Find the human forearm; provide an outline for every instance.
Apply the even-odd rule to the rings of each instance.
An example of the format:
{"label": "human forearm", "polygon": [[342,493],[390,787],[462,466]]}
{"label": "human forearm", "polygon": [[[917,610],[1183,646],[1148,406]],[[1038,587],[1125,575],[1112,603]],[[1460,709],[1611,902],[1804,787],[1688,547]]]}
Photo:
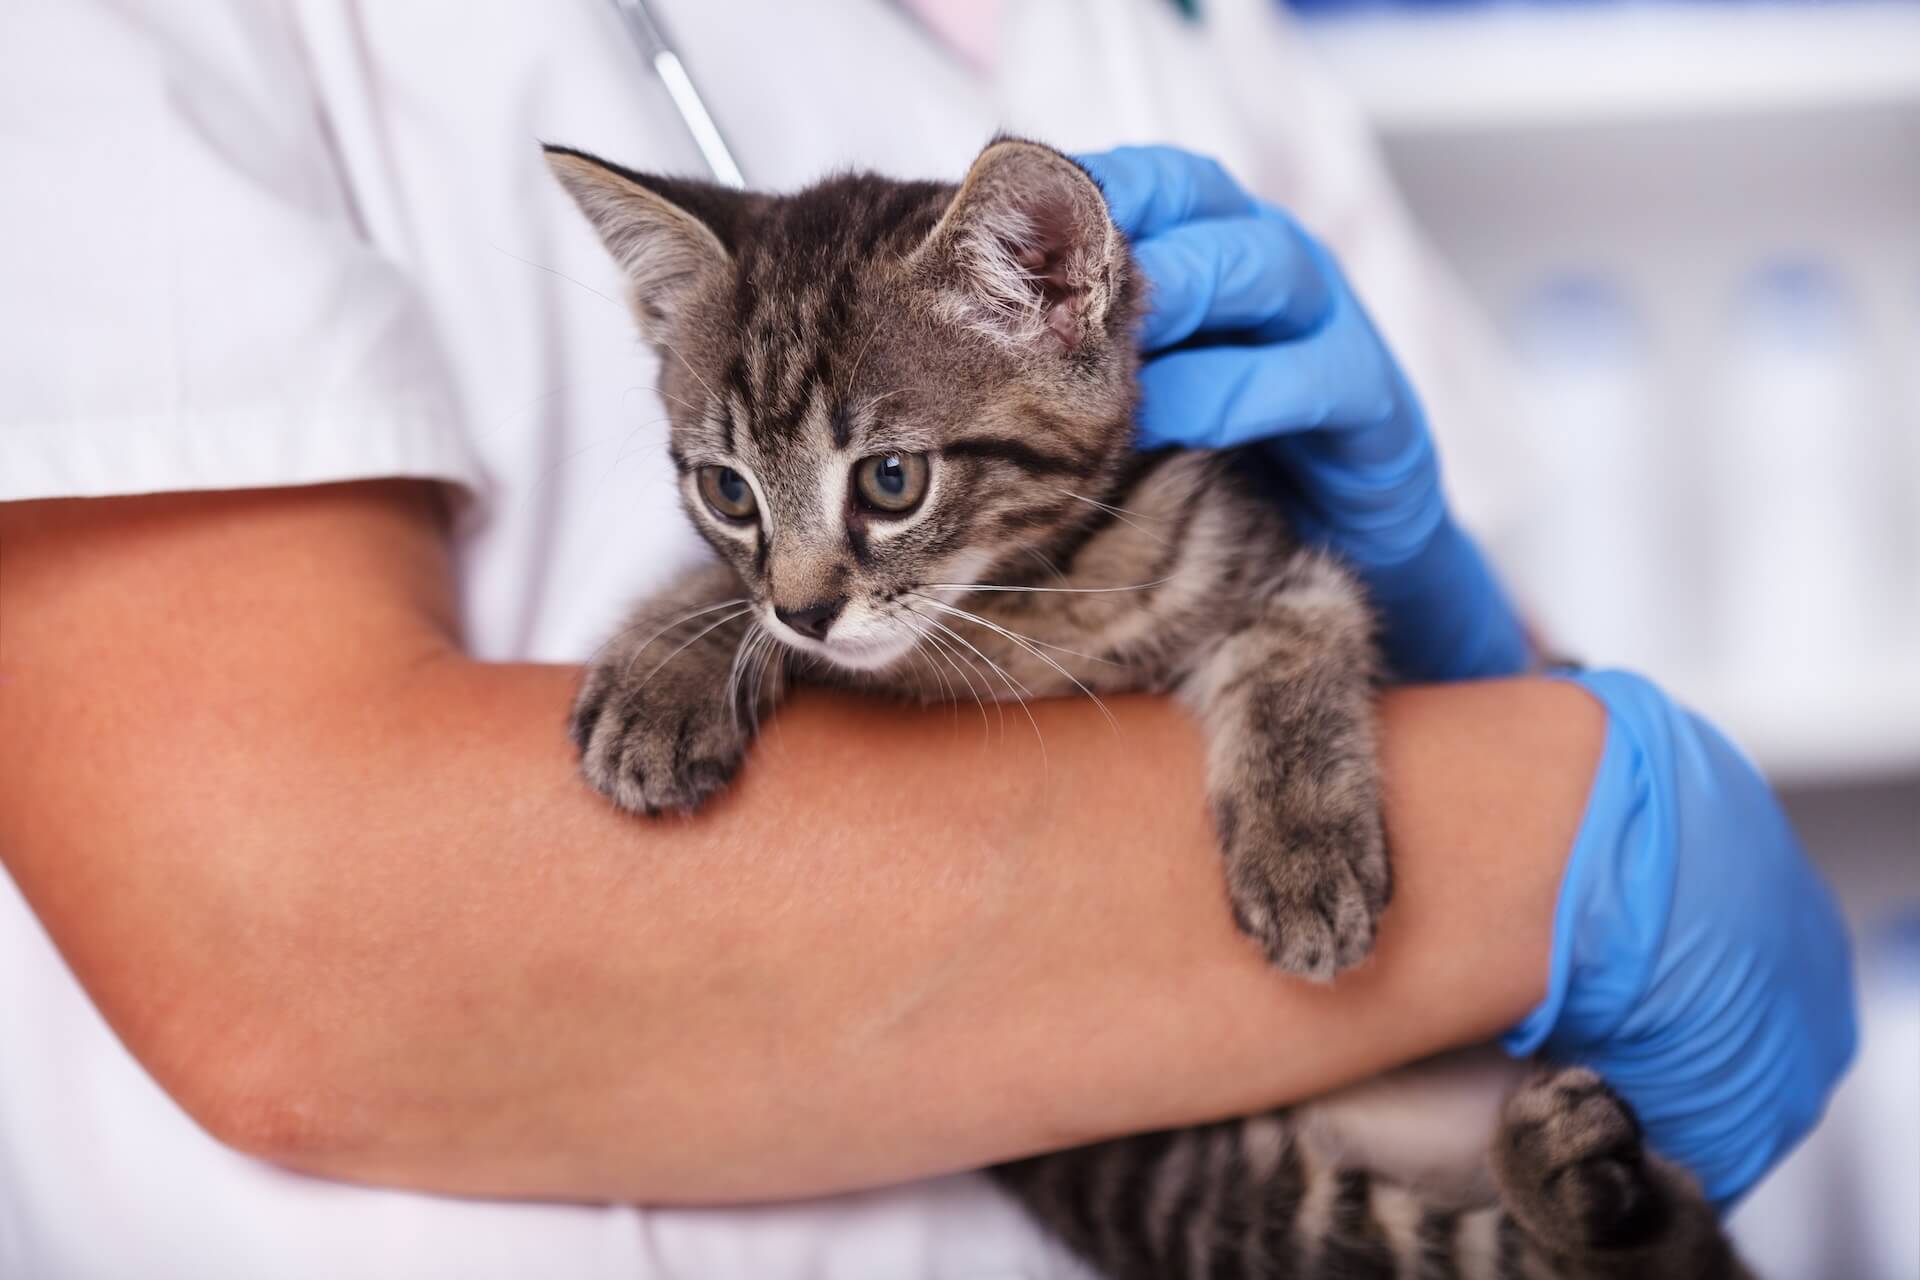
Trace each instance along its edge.
{"label": "human forearm", "polygon": [[[1579,693],[1545,684],[1395,694],[1384,707],[1400,885],[1375,964],[1329,991],[1272,976],[1228,922],[1214,841],[1203,814],[1198,736],[1178,710],[1149,699],[1118,702],[1119,734],[1083,706],[1036,707],[1047,751],[1020,715],[985,734],[971,708],[960,718],[803,696],[774,724],[729,800],[694,823],[635,824],[577,806],[569,753],[532,738],[471,764],[476,775],[514,768],[546,799],[511,819],[549,833],[539,853],[508,853],[489,885],[466,879],[470,916],[456,939],[470,995],[430,973],[408,993],[383,992],[401,1025],[438,1025],[472,1052],[451,1069],[436,1052],[411,1062],[434,1109],[403,1109],[419,1126],[385,1153],[349,1151],[320,1169],[406,1181],[460,1170],[461,1189],[578,1192],[581,1155],[601,1163],[585,1191],[694,1201],[786,1195],[887,1181],[1125,1131],[1244,1111],[1310,1094],[1437,1048],[1496,1033],[1530,1009],[1542,989],[1560,852],[1570,845],[1598,741],[1598,720]],[[567,676],[468,668],[451,671],[444,707],[474,706],[475,725],[536,724]],[[511,1118],[510,1130],[459,1132],[469,1149],[447,1164],[449,1079],[473,1086],[476,1120]],[[527,1002],[475,1041],[467,1001],[502,988]],[[526,1043],[553,1046],[540,1070],[504,1078],[499,1061]],[[597,1069],[581,1093],[555,1088],[585,1063]],[[362,1064],[341,1064],[343,1079],[372,1075]],[[593,974],[584,992],[564,975]]]}
{"label": "human forearm", "polygon": [[[732,798],[700,821],[639,824],[609,814],[575,784],[566,751],[536,736],[570,689],[570,672],[456,664],[427,677],[395,715],[416,729],[369,735],[357,752],[291,750],[305,765],[277,775],[275,805],[157,840],[184,859],[239,837],[273,860],[271,891],[250,900],[243,880],[199,884],[201,914],[246,913],[245,933],[210,931],[194,957],[223,1007],[182,1006],[220,1062],[178,1063],[190,1091],[233,1086],[238,1096],[192,1098],[233,1140],[321,1173],[458,1191],[696,1201],[792,1194],[893,1179],[1096,1136],[1271,1105],[1508,1025],[1538,998],[1544,966],[1557,833],[1532,849],[1515,839],[1511,793],[1484,785],[1499,750],[1515,752],[1513,783],[1552,766],[1491,727],[1543,698],[1522,685],[1398,694],[1386,703],[1399,886],[1375,963],[1329,992],[1271,976],[1230,926],[1199,795],[1199,743],[1178,712],[1149,700],[1120,701],[1121,736],[1068,707],[1037,707],[1049,763],[1021,717],[988,740],[976,718],[955,721],[803,697],[774,726]],[[113,953],[90,978],[111,986],[181,969],[180,959]],[[159,858],[115,896],[176,893],[193,869]],[[1477,711],[1494,742],[1459,741]]]}
{"label": "human forearm", "polygon": [[[0,850],[100,1006],[163,1083],[230,1141],[326,1174],[468,1192],[700,1201],[807,1193],[958,1167],[1074,1140],[1245,1110],[1300,1096],[1514,1022],[1543,987],[1554,891],[1599,746],[1600,714],[1576,689],[1525,682],[1390,694],[1383,706],[1398,889],[1374,962],[1327,992],[1271,975],[1231,927],[1202,805],[1198,735],[1175,709],[1150,699],[1119,700],[1117,735],[1085,706],[1036,706],[1045,752],[1017,712],[1005,723],[803,695],[773,724],[732,794],[694,822],[624,820],[578,784],[560,726],[576,675],[566,669],[482,666],[427,643],[394,670],[296,690],[284,652],[169,644],[165,616],[149,618],[150,665],[127,669],[108,696],[12,698],[50,754],[0,750]],[[244,603],[250,615],[297,613],[328,593],[325,568]],[[15,646],[8,672],[19,682],[62,654]],[[373,631],[300,657],[303,670],[365,647]],[[225,678],[203,701],[178,696],[209,660]],[[157,736],[173,768],[153,767]],[[60,817],[91,804],[83,827]]]}

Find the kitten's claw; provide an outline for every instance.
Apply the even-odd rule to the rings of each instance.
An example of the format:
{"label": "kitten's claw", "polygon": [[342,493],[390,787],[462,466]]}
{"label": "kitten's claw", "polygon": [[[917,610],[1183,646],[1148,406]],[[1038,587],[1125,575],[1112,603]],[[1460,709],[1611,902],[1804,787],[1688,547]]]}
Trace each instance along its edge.
{"label": "kitten's claw", "polygon": [[730,783],[743,760],[749,738],[734,710],[711,688],[684,681],[664,680],[634,688],[597,670],[591,674],[575,706],[571,733],[581,753],[580,769],[586,781],[622,809],[637,813],[692,812]]}
{"label": "kitten's claw", "polygon": [[1269,819],[1249,824],[1228,806],[1216,803],[1216,816],[1227,862],[1229,892],[1235,921],[1264,951],[1270,963],[1284,971],[1323,982],[1363,961],[1372,951],[1378,919],[1390,892],[1388,865],[1378,817],[1370,812],[1324,829],[1310,830]]}
{"label": "kitten's claw", "polygon": [[1375,925],[1355,882],[1343,867],[1328,878],[1338,883],[1317,885],[1307,892],[1294,892],[1264,883],[1244,887],[1231,899],[1238,927],[1261,946],[1270,963],[1281,970],[1323,982],[1364,960],[1373,947]]}

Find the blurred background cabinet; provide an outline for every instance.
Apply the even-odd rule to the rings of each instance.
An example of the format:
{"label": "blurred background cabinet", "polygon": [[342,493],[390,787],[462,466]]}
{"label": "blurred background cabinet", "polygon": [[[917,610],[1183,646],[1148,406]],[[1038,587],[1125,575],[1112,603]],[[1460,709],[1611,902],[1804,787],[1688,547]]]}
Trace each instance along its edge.
{"label": "blurred background cabinet", "polygon": [[1803,836],[1839,887],[1858,929],[1865,1034],[1861,1060],[1820,1132],[1735,1218],[1763,1274],[1782,1280],[1920,1279],[1920,5],[1900,3],[1295,4],[1323,59],[1371,118],[1417,219],[1499,324],[1523,379],[1537,458],[1511,483],[1538,487],[1530,524],[1501,551],[1520,595],[1558,648],[1590,662],[1645,669],[1727,728],[1780,785]]}

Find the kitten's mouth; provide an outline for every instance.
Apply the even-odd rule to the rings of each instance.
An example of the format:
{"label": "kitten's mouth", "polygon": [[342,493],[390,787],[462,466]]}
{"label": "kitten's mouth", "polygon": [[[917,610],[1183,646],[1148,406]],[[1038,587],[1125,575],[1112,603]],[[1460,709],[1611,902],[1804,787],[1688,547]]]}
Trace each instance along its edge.
{"label": "kitten's mouth", "polygon": [[867,636],[838,636],[830,634],[824,641],[804,636],[781,624],[766,624],[781,641],[793,650],[825,660],[845,669],[857,671],[876,671],[886,668],[907,655],[916,645],[918,637],[909,631]]}

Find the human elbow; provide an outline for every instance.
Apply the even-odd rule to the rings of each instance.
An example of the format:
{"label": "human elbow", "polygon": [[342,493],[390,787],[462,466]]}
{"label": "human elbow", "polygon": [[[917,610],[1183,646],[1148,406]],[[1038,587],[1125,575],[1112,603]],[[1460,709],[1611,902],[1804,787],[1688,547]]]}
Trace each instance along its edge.
{"label": "human elbow", "polygon": [[292,1168],[317,1171],[366,1147],[378,1105],[370,1090],[353,1086],[332,1054],[309,1044],[312,1032],[298,1025],[298,1010],[288,1009],[243,1016],[201,1013],[185,1016],[164,1038],[166,1045],[151,1065],[155,1078],[181,1108],[208,1135],[226,1147],[252,1157]]}

